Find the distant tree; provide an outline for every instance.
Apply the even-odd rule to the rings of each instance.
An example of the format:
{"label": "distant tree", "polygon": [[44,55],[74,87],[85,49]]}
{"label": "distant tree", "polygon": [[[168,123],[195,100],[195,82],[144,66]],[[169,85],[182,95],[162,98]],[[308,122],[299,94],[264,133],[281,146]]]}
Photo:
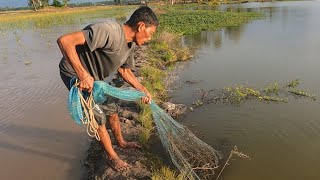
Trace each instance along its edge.
{"label": "distant tree", "polygon": [[120,5],[121,4],[121,0],[114,0],[114,1],[116,5]]}
{"label": "distant tree", "polygon": [[37,11],[37,9],[39,6],[38,0],[28,0],[28,5],[31,7],[33,7],[34,11]]}
{"label": "distant tree", "polygon": [[44,7],[49,5],[49,0],[40,0],[42,3],[43,8]]}
{"label": "distant tree", "polygon": [[49,0],[28,0],[28,5],[34,9],[36,12],[39,8],[43,8],[43,7],[48,5],[49,4]]}
{"label": "distant tree", "polygon": [[58,0],[53,0],[52,6],[57,7],[62,7],[63,6],[61,2]]}

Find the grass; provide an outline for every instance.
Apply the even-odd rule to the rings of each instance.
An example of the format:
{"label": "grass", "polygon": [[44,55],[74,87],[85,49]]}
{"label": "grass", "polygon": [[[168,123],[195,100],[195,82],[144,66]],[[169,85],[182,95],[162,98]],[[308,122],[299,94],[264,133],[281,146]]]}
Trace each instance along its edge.
{"label": "grass", "polygon": [[181,174],[174,171],[167,167],[161,167],[160,169],[153,172],[152,177],[151,179],[154,180],[183,180],[184,178],[185,177]]}
{"label": "grass", "polygon": [[18,28],[23,29],[48,28],[53,26],[57,26],[73,24],[78,24],[87,20],[102,18],[109,18],[113,17],[121,20],[138,6],[96,6],[98,7],[82,8],[56,8],[44,9],[38,12],[28,11],[21,11],[23,12],[16,11],[0,14],[0,19],[1,29],[14,29]]}
{"label": "grass", "polygon": [[141,109],[138,120],[141,124],[143,128],[141,131],[141,133],[139,135],[139,140],[143,147],[148,147],[148,141],[151,135],[154,128],[153,125],[152,117],[152,113],[150,107],[147,105],[140,103],[139,105]]}
{"label": "grass", "polygon": [[165,66],[170,65],[170,64],[178,61],[182,61],[190,59],[192,57],[193,51],[191,48],[184,46],[181,43],[181,38],[178,34],[171,33],[164,31],[160,31],[154,38],[154,39],[150,44],[149,56],[151,60],[151,66],[164,69],[162,68]]}

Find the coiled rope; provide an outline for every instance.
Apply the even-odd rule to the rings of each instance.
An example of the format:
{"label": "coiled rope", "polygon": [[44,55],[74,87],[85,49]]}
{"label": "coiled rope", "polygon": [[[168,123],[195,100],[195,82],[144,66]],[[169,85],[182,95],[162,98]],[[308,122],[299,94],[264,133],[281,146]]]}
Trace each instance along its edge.
{"label": "coiled rope", "polygon": [[[95,106],[97,106],[94,101],[92,94],[92,91],[90,94],[86,99],[84,98],[82,93],[80,89],[78,88],[77,88],[79,97],[80,97],[80,100],[83,111],[84,117],[82,118],[81,119],[82,124],[86,125],[87,133],[90,137],[94,137],[99,141],[100,141],[100,137],[97,131],[98,131],[99,125],[96,120],[94,116],[93,110]],[[78,87],[79,84],[76,79],[76,83],[73,85],[76,87]]]}

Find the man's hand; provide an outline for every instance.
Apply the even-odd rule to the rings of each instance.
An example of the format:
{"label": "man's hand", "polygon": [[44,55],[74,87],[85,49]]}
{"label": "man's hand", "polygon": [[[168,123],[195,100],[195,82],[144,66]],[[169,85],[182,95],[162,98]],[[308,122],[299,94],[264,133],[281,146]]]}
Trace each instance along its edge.
{"label": "man's hand", "polygon": [[79,76],[79,78],[78,87],[81,89],[79,90],[84,90],[90,92],[92,91],[93,87],[94,79],[91,75],[87,73],[86,75]]}
{"label": "man's hand", "polygon": [[142,96],[141,101],[146,104],[151,104],[152,97],[150,93],[148,93],[150,92],[146,90],[143,92],[147,95],[143,97]]}
{"label": "man's hand", "polygon": [[127,82],[132,86],[138,90],[144,92],[146,96],[141,98],[142,102],[146,104],[151,104],[152,98],[152,97],[149,91],[139,82],[130,69],[126,68],[118,68],[118,71],[126,82]]}

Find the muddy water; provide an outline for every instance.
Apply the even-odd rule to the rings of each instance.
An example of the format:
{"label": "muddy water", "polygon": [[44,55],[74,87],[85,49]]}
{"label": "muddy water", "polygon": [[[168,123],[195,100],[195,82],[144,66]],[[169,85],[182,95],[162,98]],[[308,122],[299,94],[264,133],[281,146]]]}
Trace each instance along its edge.
{"label": "muddy water", "polygon": [[[292,80],[297,78],[301,79],[300,89],[313,93],[319,97],[320,93],[319,79],[320,75],[319,67],[320,27],[320,1],[310,2],[298,2],[254,3],[221,7],[221,9],[231,11],[255,11],[265,13],[266,18],[249,23],[236,28],[228,28],[217,31],[209,31],[186,37],[185,42],[191,44],[200,46],[197,57],[192,61],[182,65],[180,72],[182,86],[173,97],[175,101],[190,105],[199,98],[195,93],[199,87],[206,90],[232,85],[247,84],[258,89],[264,87],[267,83],[276,82],[280,84],[285,84]],[[319,179],[320,147],[320,100],[314,101],[307,99],[297,99],[289,97],[289,103],[284,104],[266,103],[252,101],[236,106],[220,104],[212,104],[200,107],[188,114],[182,120],[196,135],[228,156],[231,149],[235,144],[242,151],[249,155],[253,159],[249,160],[239,159],[232,161],[223,174],[221,179],[235,179],[239,180],[258,179],[262,180],[279,179]],[[194,80],[200,82],[197,84],[185,84],[186,80]]]}
{"label": "muddy water", "polygon": [[73,122],[68,115],[66,105],[67,95],[67,91],[60,79],[58,71],[58,64],[61,57],[56,41],[57,37],[63,34],[80,28],[80,26],[70,26],[54,27],[39,29],[10,29],[1,31],[0,62],[0,97],[1,101],[0,106],[0,179],[79,179],[83,176],[82,160],[88,147],[89,138],[87,136],[84,129]]}

